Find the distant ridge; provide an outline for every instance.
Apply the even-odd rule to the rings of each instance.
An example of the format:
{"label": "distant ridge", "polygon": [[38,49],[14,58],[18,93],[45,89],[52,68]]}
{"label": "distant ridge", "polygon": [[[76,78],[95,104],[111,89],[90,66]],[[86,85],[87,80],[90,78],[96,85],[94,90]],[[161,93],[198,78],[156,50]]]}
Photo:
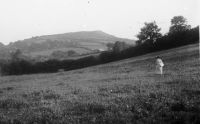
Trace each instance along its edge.
{"label": "distant ridge", "polygon": [[86,31],[72,32],[60,34],[46,35],[33,37],[28,39],[22,40],[26,42],[37,43],[45,42],[47,40],[65,41],[72,42],[80,42],[85,41],[92,42],[90,41],[95,42],[113,42],[117,40],[121,40],[122,42],[124,39],[124,42],[134,43],[133,40],[123,38],[119,38],[115,36],[108,34],[100,30],[95,30],[97,31]]}
{"label": "distant ridge", "polygon": [[7,45],[0,44],[0,50],[1,48],[1,47],[5,47],[10,50],[15,49],[19,49],[26,53],[28,53],[44,51],[49,50],[47,51],[53,50],[55,51],[56,49],[65,48],[75,48],[79,47],[90,50],[101,49],[107,49],[106,44],[108,43],[112,43],[117,41],[121,41],[126,42],[130,44],[134,44],[135,41],[133,40],[122,38],[117,37],[113,35],[108,34],[100,30],[97,30],[93,31],[86,31],[72,32],[60,34],[47,35],[37,36],[30,38],[14,42]]}

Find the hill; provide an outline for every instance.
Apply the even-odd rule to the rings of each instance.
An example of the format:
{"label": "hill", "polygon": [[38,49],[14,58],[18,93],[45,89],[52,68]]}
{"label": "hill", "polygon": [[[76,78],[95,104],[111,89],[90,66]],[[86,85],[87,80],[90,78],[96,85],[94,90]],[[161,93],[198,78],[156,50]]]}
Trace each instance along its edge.
{"label": "hill", "polygon": [[120,38],[114,36],[106,33],[102,31],[82,31],[78,32],[73,32],[61,34],[47,35],[36,37],[31,38],[33,39],[27,39],[26,42],[35,43],[39,43],[43,42],[47,40],[66,41],[71,42],[94,42],[103,43],[114,42],[118,40],[126,42],[132,42],[132,40]]}
{"label": "hill", "polygon": [[[105,50],[107,49],[106,44],[111,42],[112,43],[118,41],[123,41],[129,43],[134,44],[134,40],[119,38],[101,31],[82,31],[78,32],[73,32],[61,34],[48,35],[32,37],[32,38],[21,40],[11,43],[8,45],[6,47],[11,50],[16,48],[21,50],[26,53],[34,53],[34,55],[40,54],[41,53],[46,55],[46,53],[50,54],[57,49],[69,48],[70,49],[75,48],[75,50],[78,48],[83,50],[83,54],[84,53],[89,53],[93,50]],[[44,51],[44,53],[41,52]],[[82,52],[82,51],[80,52],[81,54]],[[87,52],[86,50],[87,48]]]}
{"label": "hill", "polygon": [[[10,123],[11,121],[14,123],[70,123],[75,124],[86,123],[90,124],[97,123],[114,124],[129,123],[143,124],[148,123],[164,124],[175,123],[192,123],[197,124],[200,122],[200,118],[199,114],[200,110],[199,101],[200,97],[199,70],[199,44],[194,44],[173,49],[152,53],[146,55],[92,67],[65,72],[61,72],[49,74],[40,74],[16,76],[6,76],[0,78],[0,123]],[[155,73],[155,56],[162,56],[165,64],[163,77]]]}

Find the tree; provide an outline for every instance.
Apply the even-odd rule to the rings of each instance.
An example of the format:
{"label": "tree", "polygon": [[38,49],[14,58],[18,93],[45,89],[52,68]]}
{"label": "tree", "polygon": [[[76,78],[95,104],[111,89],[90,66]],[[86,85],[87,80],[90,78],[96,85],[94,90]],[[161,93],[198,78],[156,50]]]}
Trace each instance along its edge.
{"label": "tree", "polygon": [[179,32],[185,31],[191,29],[191,26],[189,25],[187,25],[187,21],[186,18],[185,18],[182,16],[174,16],[171,20],[171,25],[169,30],[169,34]]}
{"label": "tree", "polygon": [[73,56],[78,55],[74,50],[70,50],[67,52],[68,56]]}
{"label": "tree", "polygon": [[122,51],[128,48],[130,46],[124,42],[120,41],[116,41],[113,46],[112,50],[117,53]]}
{"label": "tree", "polygon": [[108,50],[112,50],[114,45],[114,43],[107,43],[106,45]]}
{"label": "tree", "polygon": [[140,40],[138,40],[134,43],[136,43],[136,45],[138,45],[142,44],[142,41]]}
{"label": "tree", "polygon": [[145,21],[144,25],[145,23],[145,26],[141,28],[141,30],[138,35],[136,35],[139,40],[138,43],[142,42],[147,40],[156,41],[156,39],[162,36],[160,32],[161,28],[160,29],[154,20],[153,22],[147,23]]}
{"label": "tree", "polygon": [[10,53],[12,61],[17,61],[21,59],[22,55],[22,53],[20,49],[16,49],[13,53],[13,51]]}

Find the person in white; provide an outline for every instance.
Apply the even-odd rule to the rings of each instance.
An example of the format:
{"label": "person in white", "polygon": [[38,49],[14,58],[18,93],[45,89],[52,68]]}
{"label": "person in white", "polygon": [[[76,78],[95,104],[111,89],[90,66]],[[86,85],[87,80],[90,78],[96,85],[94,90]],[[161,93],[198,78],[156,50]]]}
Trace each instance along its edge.
{"label": "person in white", "polygon": [[163,70],[164,64],[162,60],[158,55],[156,58],[156,70],[159,70],[159,74],[163,75],[161,74],[163,74]]}

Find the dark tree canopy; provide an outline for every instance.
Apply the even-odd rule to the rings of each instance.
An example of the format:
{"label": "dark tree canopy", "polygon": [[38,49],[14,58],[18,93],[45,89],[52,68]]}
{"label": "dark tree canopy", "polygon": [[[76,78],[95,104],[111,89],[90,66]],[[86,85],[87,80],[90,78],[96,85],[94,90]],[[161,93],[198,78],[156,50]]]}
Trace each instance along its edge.
{"label": "dark tree canopy", "polygon": [[11,55],[11,59],[14,61],[18,61],[22,55],[22,53],[20,49],[16,49],[16,50],[11,52],[10,55]]}
{"label": "dark tree canopy", "polygon": [[145,23],[144,27],[141,28],[141,30],[137,36],[137,37],[139,40],[140,41],[153,40],[154,41],[158,38],[162,36],[160,32],[161,28],[160,29],[154,20],[153,22],[147,23],[145,21],[144,25]]}
{"label": "dark tree canopy", "polygon": [[114,46],[114,43],[107,43],[106,45],[108,50],[112,50]]}
{"label": "dark tree canopy", "polygon": [[130,46],[128,45],[124,42],[120,41],[116,41],[113,46],[112,50],[115,52],[120,52],[128,48]]}
{"label": "dark tree canopy", "polygon": [[187,21],[186,18],[185,18],[182,16],[174,16],[171,20],[171,25],[169,31],[169,33],[174,33],[188,30],[192,27],[189,25],[187,25]]}

